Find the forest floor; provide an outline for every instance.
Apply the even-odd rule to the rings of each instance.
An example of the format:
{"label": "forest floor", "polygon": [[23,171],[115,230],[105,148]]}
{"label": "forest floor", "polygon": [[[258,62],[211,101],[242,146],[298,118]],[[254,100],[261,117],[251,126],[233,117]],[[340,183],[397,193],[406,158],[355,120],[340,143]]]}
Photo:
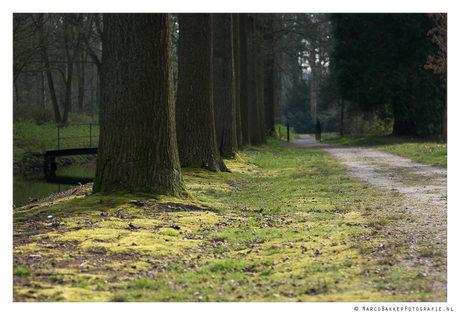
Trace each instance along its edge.
{"label": "forest floor", "polygon": [[184,168],[182,173],[189,193],[181,196],[160,196],[123,194],[108,196],[91,193],[91,184],[73,188],[64,193],[48,197],[15,210],[13,214],[13,301],[221,301],[285,301],[312,302],[316,301],[393,302],[416,301],[447,301],[447,200],[446,169],[419,164],[378,150],[318,143],[291,143],[270,139],[268,145],[245,149],[238,157],[224,161],[233,173],[216,173],[194,168]]}

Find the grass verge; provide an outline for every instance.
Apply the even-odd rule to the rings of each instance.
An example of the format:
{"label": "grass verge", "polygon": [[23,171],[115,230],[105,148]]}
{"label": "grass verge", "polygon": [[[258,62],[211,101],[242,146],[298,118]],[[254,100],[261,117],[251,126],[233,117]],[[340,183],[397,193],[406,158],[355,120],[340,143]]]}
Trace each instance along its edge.
{"label": "grass verge", "polygon": [[[421,265],[409,268],[399,263],[409,250],[403,238],[388,233],[386,227],[400,224],[406,220],[417,220],[408,215],[403,205],[403,198],[395,193],[371,187],[345,174],[345,169],[334,159],[321,151],[288,149],[285,142],[269,139],[269,145],[241,152],[239,156],[225,162],[233,173],[219,173],[193,168],[184,168],[183,173],[189,194],[178,197],[122,194],[107,196],[92,194],[89,187],[77,188],[62,199],[50,199],[18,209],[14,214],[14,255],[13,296],[15,301],[228,301],[446,301],[446,293],[434,290],[437,275],[419,277]],[[441,265],[445,265],[445,255],[432,248],[421,252],[421,256],[436,253]]]}

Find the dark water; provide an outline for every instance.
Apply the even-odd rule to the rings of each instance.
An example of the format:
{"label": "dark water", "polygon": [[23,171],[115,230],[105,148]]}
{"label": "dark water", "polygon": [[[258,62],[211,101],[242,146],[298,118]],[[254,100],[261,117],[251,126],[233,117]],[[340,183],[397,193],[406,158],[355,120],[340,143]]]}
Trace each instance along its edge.
{"label": "dark water", "polygon": [[28,203],[28,198],[43,198],[53,193],[64,191],[70,188],[70,187],[78,185],[78,181],[83,184],[93,181],[96,169],[96,162],[91,162],[93,163],[71,165],[59,167],[56,171],[50,171],[46,172],[42,169],[24,172],[13,176],[13,204],[17,207]]}

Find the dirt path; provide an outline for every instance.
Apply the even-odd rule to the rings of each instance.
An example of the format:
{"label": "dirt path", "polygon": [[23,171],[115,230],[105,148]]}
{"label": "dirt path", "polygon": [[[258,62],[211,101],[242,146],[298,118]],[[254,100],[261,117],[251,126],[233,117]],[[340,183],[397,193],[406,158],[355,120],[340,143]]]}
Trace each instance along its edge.
{"label": "dirt path", "polygon": [[[447,290],[447,264],[445,260],[440,264],[440,257],[447,258],[447,169],[421,164],[406,158],[391,154],[377,149],[354,147],[317,143],[313,135],[299,135],[300,140],[309,140],[309,143],[291,143],[290,148],[305,148],[320,149],[327,153],[336,157],[349,168],[348,174],[356,177],[360,180],[365,181],[372,185],[387,189],[390,193],[396,191],[406,196],[406,208],[408,213],[417,220],[406,222],[402,225],[385,227],[390,231],[404,238],[409,249],[410,257],[403,258],[401,262],[407,267],[416,267],[421,270],[421,276],[436,276],[437,280],[433,287],[438,293]],[[421,252],[422,247],[427,249]]]}

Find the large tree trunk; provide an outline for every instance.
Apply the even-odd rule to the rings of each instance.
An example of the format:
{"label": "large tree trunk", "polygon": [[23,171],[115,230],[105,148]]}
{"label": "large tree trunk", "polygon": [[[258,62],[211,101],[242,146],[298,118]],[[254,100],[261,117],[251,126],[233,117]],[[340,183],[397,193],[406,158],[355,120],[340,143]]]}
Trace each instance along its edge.
{"label": "large tree trunk", "polygon": [[176,110],[176,124],[178,148],[181,166],[196,166],[206,168],[213,171],[222,171],[227,169],[217,149],[214,118],[213,100],[212,27],[212,14],[179,14],[178,84]]}
{"label": "large tree trunk", "polygon": [[264,96],[265,118],[265,127],[269,135],[273,135],[275,131],[274,128],[275,123],[274,118],[274,98],[275,94],[274,81],[274,41],[273,14],[266,14],[265,17],[264,44],[264,53],[265,57],[264,68]]}
{"label": "large tree trunk", "polygon": [[250,145],[251,143],[250,139],[249,126],[249,69],[248,52],[247,21],[247,14],[241,13],[237,15],[239,15],[239,23],[240,45],[240,104],[241,124],[242,138],[243,142],[243,146]]}
{"label": "large tree trunk", "polygon": [[230,157],[238,151],[238,146],[236,132],[236,116],[235,93],[235,84],[233,54],[232,16],[229,12],[224,14],[213,14],[213,84],[214,114],[215,118],[217,143],[220,153],[223,157]]}
{"label": "large tree trunk", "polygon": [[241,89],[240,80],[240,46],[239,23],[239,14],[232,14],[233,38],[233,48],[235,80],[235,95],[236,117],[236,129],[238,145],[238,149],[243,150],[242,126],[241,125],[241,110],[240,93]]}
{"label": "large tree trunk", "polygon": [[95,180],[93,189],[95,192],[108,193],[118,191],[172,194],[179,194],[184,185],[181,173],[176,141],[172,67],[171,27],[169,14],[104,14],[102,89],[100,119],[100,139]]}
{"label": "large tree trunk", "polygon": [[257,70],[257,43],[258,43],[255,32],[255,18],[253,14],[248,16],[248,35],[249,47],[248,51],[249,87],[249,125],[250,139],[251,145],[258,146],[262,144],[260,132],[259,114],[258,97]]}

